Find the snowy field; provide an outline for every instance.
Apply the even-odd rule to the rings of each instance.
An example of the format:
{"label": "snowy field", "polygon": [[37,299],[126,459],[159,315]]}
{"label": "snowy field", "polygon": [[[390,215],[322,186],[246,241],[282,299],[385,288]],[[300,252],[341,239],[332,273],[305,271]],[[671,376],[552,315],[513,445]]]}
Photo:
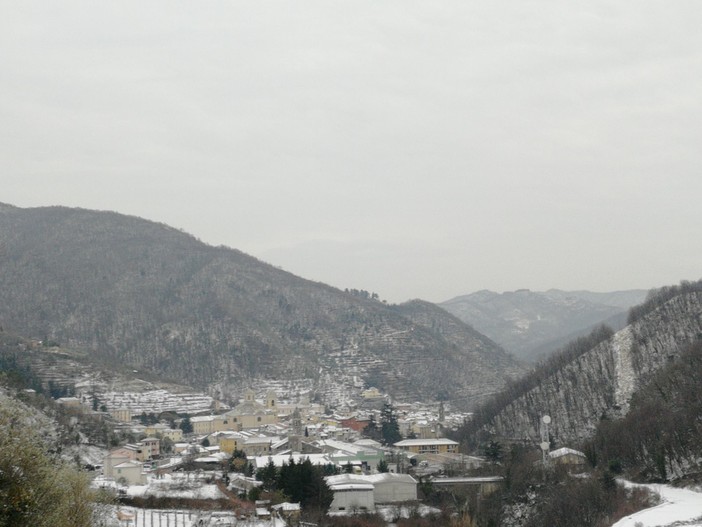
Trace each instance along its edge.
{"label": "snowy field", "polygon": [[226,497],[219,490],[216,485],[205,483],[205,479],[209,477],[204,475],[198,476],[186,473],[165,474],[161,479],[149,474],[147,485],[139,486],[131,486],[127,488],[127,495],[134,497],[145,497],[149,496],[179,498],[206,499],[217,499]]}
{"label": "snowy field", "polygon": [[[236,525],[236,519],[232,513],[215,519],[218,523],[212,522],[210,517],[204,515],[200,515],[200,511],[175,511],[147,509],[140,509],[129,507],[120,507],[119,510],[122,525],[128,525],[131,527],[194,527],[200,525],[214,526],[215,525],[223,526]],[[113,518],[118,518],[116,510]]]}
{"label": "snowy field", "polygon": [[[262,520],[243,518],[237,519],[235,512],[223,511],[175,510],[144,509],[126,506],[108,507],[105,513],[108,527],[227,527],[231,526],[244,527],[285,527],[285,523],[280,519]],[[166,474],[159,478],[149,474],[147,485],[122,487],[130,497],[145,497],[149,496],[200,499],[216,499],[225,497],[214,484],[204,483],[209,475],[181,474]],[[95,486],[101,486],[107,484],[104,480],[96,479]]]}
{"label": "snowy field", "polygon": [[108,525],[116,527],[234,527],[285,527],[285,522],[278,518],[270,520],[242,519],[237,519],[233,513],[223,511],[213,512],[160,510],[148,509],[138,509],[130,507],[119,507],[119,514],[122,519],[120,524],[118,517],[118,508],[113,509]]}
{"label": "snowy field", "polygon": [[152,496],[162,498],[215,499],[226,498],[214,483],[205,483],[210,475],[197,475],[189,473],[174,473],[158,477],[149,473],[146,485],[134,485],[126,487],[119,486],[115,481],[109,478],[98,477],[93,480],[93,486],[97,488],[102,487],[110,487],[124,491],[129,497],[145,497]]}
{"label": "snowy field", "polygon": [[668,485],[651,484],[647,485],[639,485],[628,482],[622,482],[631,487],[644,487],[660,495],[661,503],[654,507],[637,512],[618,521],[611,527],[702,527],[702,493],[693,490],[676,488]]}

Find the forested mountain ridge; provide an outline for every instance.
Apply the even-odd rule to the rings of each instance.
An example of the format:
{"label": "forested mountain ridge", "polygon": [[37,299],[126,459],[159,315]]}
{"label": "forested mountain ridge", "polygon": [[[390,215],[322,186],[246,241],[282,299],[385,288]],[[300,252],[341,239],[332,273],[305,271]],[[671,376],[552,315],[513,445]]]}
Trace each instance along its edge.
{"label": "forested mountain ridge", "polygon": [[534,361],[558,349],[577,337],[585,335],[603,322],[616,329],[624,328],[627,309],[643,301],[647,292],[643,290],[635,290],[600,293],[585,291],[564,291],[556,289],[541,292],[524,289],[500,293],[485,290],[456,297],[439,305],[493,340],[522,360]]}
{"label": "forested mountain ridge", "polygon": [[54,340],[63,345],[87,349],[104,360],[147,370],[193,386],[237,390],[257,378],[300,379],[320,391],[373,384],[400,398],[436,398],[439,388],[449,389],[448,397],[469,405],[504,385],[506,377],[523,371],[521,366],[494,342],[442,310],[422,301],[392,306],[294,276],[234,249],[209,246],[174,228],[117,213],[55,207],[24,209],[0,204],[0,325],[9,330],[36,338]]}
{"label": "forested mountain ridge", "polygon": [[501,437],[516,439],[538,439],[541,416],[547,414],[552,417],[551,432],[558,442],[565,443],[589,438],[602,418],[625,416],[628,410],[632,394],[663,367],[676,359],[688,347],[702,338],[702,281],[655,291],[647,302],[631,311],[629,325],[615,333],[605,328],[599,329],[587,338],[579,339],[543,363],[527,376],[512,384],[501,394],[478,411],[470,427],[473,432],[481,428]]}

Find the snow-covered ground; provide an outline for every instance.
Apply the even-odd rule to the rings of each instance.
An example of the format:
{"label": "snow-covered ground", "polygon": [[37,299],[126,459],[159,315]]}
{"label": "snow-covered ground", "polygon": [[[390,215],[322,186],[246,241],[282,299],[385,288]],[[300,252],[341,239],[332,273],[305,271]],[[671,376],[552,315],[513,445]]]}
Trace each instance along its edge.
{"label": "snow-covered ground", "polygon": [[206,484],[201,478],[189,477],[183,474],[166,474],[161,478],[157,478],[153,475],[149,475],[147,485],[139,486],[131,486],[126,489],[129,496],[147,496],[181,498],[204,499],[217,499],[225,497],[214,484]]}
{"label": "snow-covered ground", "polygon": [[412,514],[416,513],[423,517],[433,514],[440,514],[441,510],[429,506],[418,504],[415,506],[401,505],[380,505],[376,507],[376,511],[388,522],[396,521],[399,518],[409,518]]}
{"label": "snow-covered ground", "polygon": [[658,494],[662,500],[659,505],[637,512],[618,521],[611,527],[702,527],[702,493],[693,490],[677,488],[667,485],[652,484],[644,485],[639,485],[628,482],[624,482],[627,486],[636,487],[644,487]]}
{"label": "snow-covered ground", "polygon": [[[185,473],[167,474],[159,478],[152,474],[148,476],[147,485],[134,485],[122,488],[128,496],[137,497],[145,497],[149,496],[177,498],[204,499],[217,499],[226,497],[220,491],[215,484],[205,483],[206,475],[201,476]],[[95,487],[120,487],[111,479],[99,477],[92,482]]]}
{"label": "snow-covered ground", "polygon": [[78,459],[81,465],[94,465],[92,466],[102,465],[104,458],[108,452],[106,449],[83,443],[82,444],[70,446],[63,449],[62,454],[63,459],[71,461]]}
{"label": "snow-covered ground", "polygon": [[[229,526],[250,527],[285,527],[284,521],[279,518],[264,520],[253,518],[237,518],[233,511],[164,510],[135,508],[130,506],[120,506],[116,507],[107,507],[104,513],[105,523],[111,527],[127,525],[133,527],[221,527]],[[205,499],[214,499],[225,497],[214,484],[204,483],[208,475],[184,474],[167,474],[159,478],[149,474],[147,485],[123,487],[129,496],[148,496]],[[99,486],[114,482],[96,478],[94,485]],[[119,524],[118,511],[124,523]]]}
{"label": "snow-covered ground", "polygon": [[[285,527],[285,523],[280,517],[268,520],[246,519],[237,519],[233,513],[224,511],[211,512],[193,511],[184,511],[145,509],[140,509],[123,507],[114,507],[106,514],[105,523],[111,527],[125,526],[134,527],[244,527]],[[122,521],[120,525],[118,517],[118,510]]]}

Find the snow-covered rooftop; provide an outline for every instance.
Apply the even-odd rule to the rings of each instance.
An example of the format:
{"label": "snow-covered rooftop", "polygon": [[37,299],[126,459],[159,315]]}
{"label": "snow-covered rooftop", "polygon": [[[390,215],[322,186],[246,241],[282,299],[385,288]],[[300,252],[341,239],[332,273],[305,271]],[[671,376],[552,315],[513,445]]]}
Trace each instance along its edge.
{"label": "snow-covered rooftop", "polygon": [[550,458],[558,458],[567,455],[575,455],[584,458],[586,457],[584,453],[570,448],[563,447],[563,448],[558,449],[549,453]]}
{"label": "snow-covered rooftop", "polygon": [[400,441],[394,444],[394,446],[401,447],[417,446],[452,445],[458,445],[458,442],[445,438],[437,438],[435,439],[408,439]]}

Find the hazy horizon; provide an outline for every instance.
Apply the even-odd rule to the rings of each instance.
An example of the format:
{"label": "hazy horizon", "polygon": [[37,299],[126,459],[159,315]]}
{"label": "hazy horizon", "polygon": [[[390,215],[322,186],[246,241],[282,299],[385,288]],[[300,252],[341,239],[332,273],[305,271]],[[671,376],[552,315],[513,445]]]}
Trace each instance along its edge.
{"label": "hazy horizon", "polygon": [[302,277],[339,287],[369,290],[393,303],[419,297],[436,303],[479,290],[551,289],[605,291],[652,288],[700,278],[702,209],[697,202],[702,192],[702,101],[702,5],[695,2],[626,1],[615,4],[592,1],[577,5],[508,1],[499,4],[317,1],[301,3],[213,2],[202,4],[144,2],[46,4],[40,2],[4,3],[0,29],[0,166],[3,186],[0,201],[21,207],[58,205],[116,211],[178,227],[209,244],[231,246]]}

